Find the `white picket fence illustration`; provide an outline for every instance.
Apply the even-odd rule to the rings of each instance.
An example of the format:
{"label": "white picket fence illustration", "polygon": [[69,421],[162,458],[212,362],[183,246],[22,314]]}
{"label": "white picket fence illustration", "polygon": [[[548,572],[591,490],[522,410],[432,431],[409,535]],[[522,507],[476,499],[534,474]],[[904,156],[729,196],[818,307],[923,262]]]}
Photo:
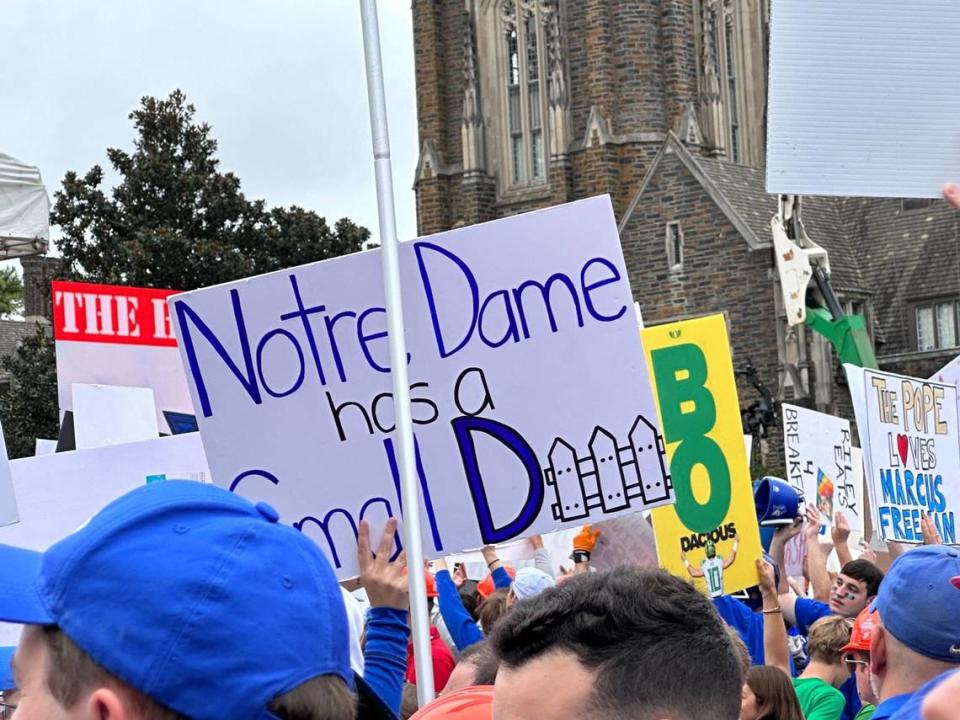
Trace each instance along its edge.
{"label": "white picket fence illustration", "polygon": [[579,458],[575,449],[564,439],[556,437],[548,455],[550,466],[544,470],[547,485],[554,488],[556,500],[550,505],[555,520],[566,521],[587,518],[592,509],[601,508],[605,514],[630,508],[639,498],[639,509],[668,498],[672,489],[663,440],[654,425],[641,415],[636,418],[628,436],[628,444],[620,446],[612,433],[599,426],[595,427],[588,444],[589,455]]}

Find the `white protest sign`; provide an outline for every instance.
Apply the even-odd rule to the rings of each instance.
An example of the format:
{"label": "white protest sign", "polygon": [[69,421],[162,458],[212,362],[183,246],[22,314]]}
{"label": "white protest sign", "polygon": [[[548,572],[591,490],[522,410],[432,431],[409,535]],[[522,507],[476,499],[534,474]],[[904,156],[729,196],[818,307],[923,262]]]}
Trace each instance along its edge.
{"label": "white protest sign", "polygon": [[159,431],[153,390],[149,388],[125,387],[85,384],[74,384],[72,394],[76,448],[84,449],[149,440],[159,437]]}
{"label": "white protest sign", "polygon": [[35,440],[35,455],[38,456],[50,454],[56,452],[58,441],[49,439],[41,439],[39,438]]}
{"label": "white protest sign", "polygon": [[900,0],[776,0],[772,5],[768,96],[767,192],[780,193],[852,196],[908,197],[939,197],[944,182],[955,179],[960,163],[960,84],[956,79],[957,38],[960,34],[960,4],[954,0],[925,0],[919,3]]}
{"label": "white protest sign", "polygon": [[922,543],[921,513],[925,512],[933,519],[945,544],[957,544],[956,516],[960,509],[960,438],[958,434],[957,387],[871,370],[864,370],[866,427],[861,433],[869,436],[870,451],[864,455],[867,471],[867,482],[872,488],[871,499],[876,501],[877,529],[882,539],[906,543]]}
{"label": "white protest sign", "polygon": [[73,410],[73,384],[92,384],[152,388],[156,399],[156,422],[163,433],[177,432],[180,428],[170,426],[171,418],[192,418],[193,409],[170,322],[167,299],[177,291],[55,281],[52,285],[53,321],[56,354],[59,405],[62,413]]}
{"label": "white protest sign", "polygon": [[[91,517],[112,501],[153,479],[160,478],[201,480],[210,477],[199,434],[193,433],[142,442],[17,459],[10,462],[13,485],[18,501],[21,522],[7,527],[0,527],[0,543],[38,551],[43,551],[76,530]],[[0,624],[0,645],[15,644],[20,626]]]}
{"label": "white protest sign", "polygon": [[863,510],[862,485],[858,485],[853,461],[850,424],[848,420],[801,407],[782,404],[782,424],[784,431],[784,451],[788,482],[809,503],[815,504],[820,511],[822,527],[833,526],[835,512],[843,512],[852,530],[860,531],[863,526]]}
{"label": "white protest sign", "polygon": [[960,381],[960,356],[951,361],[929,378],[932,381],[947,384],[957,385]]}
{"label": "white protest sign", "polygon": [[0,425],[0,527],[19,522],[18,503],[13,485],[3,429]]}
{"label": "white protest sign", "polygon": [[[402,243],[400,260],[419,481],[423,498],[425,555],[436,557],[673,502],[672,488],[610,199],[601,197]],[[274,504],[282,518],[318,542],[342,578],[356,574],[356,525],[364,517],[376,527],[401,512],[379,251],[371,251],[175,296],[171,310],[214,482],[246,496]]]}

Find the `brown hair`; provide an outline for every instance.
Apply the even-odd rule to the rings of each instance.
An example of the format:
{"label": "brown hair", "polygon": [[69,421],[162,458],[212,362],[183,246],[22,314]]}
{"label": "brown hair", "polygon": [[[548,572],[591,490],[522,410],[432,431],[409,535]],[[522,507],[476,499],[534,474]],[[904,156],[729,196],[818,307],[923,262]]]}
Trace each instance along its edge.
{"label": "brown hair", "polygon": [[724,625],[725,629],[736,651],[740,664],[742,676],[745,679],[752,665],[752,661],[748,648],[736,630],[728,625]]}
{"label": "brown hair", "polygon": [[507,602],[508,589],[500,588],[491,593],[481,604],[478,609],[478,615],[480,624],[484,634],[489,635],[492,631],[495,624],[507,611]]}
{"label": "brown hair", "polygon": [[816,621],[810,628],[809,633],[808,652],[811,660],[815,659],[834,665],[842,663],[842,648],[849,642],[853,623],[852,619],[836,616],[827,616]]}
{"label": "brown hair", "polygon": [[782,670],[769,666],[752,666],[747,674],[746,683],[755,696],[758,709],[758,720],[805,720],[795,691],[791,681]]}
{"label": "brown hair", "polygon": [[[187,720],[187,718],[161,705],[148,696],[122,682],[97,663],[56,626],[46,626],[41,629],[49,657],[48,672],[45,682],[52,696],[63,708],[71,708],[78,702],[83,694],[99,686],[108,686],[120,691],[124,704],[135,716],[151,720]],[[344,681],[337,676],[319,676],[303,683],[292,690],[274,698],[268,705],[269,711],[283,720],[352,720],[355,712],[354,697]]]}

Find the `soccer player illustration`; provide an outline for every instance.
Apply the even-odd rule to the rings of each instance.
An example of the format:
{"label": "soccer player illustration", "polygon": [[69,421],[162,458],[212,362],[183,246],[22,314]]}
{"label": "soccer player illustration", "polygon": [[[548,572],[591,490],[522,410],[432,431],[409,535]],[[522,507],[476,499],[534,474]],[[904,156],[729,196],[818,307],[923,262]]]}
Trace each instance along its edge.
{"label": "soccer player illustration", "polygon": [[685,551],[681,551],[681,558],[690,576],[694,578],[703,577],[707,585],[708,593],[711,598],[721,597],[724,593],[723,586],[723,571],[731,566],[735,562],[739,541],[738,536],[734,535],[734,542],[732,550],[726,558],[717,555],[715,542],[707,540],[704,547],[706,556],[698,568],[693,567],[687,559]]}

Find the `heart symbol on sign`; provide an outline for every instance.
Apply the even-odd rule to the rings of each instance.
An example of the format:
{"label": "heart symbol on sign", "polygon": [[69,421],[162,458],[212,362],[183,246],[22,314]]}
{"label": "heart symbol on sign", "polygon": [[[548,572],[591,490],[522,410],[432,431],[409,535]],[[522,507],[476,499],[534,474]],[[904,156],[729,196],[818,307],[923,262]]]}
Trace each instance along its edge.
{"label": "heart symbol on sign", "polygon": [[902,434],[897,434],[897,446],[899,455],[903,466],[905,467],[906,463],[908,448],[908,440],[906,435]]}

